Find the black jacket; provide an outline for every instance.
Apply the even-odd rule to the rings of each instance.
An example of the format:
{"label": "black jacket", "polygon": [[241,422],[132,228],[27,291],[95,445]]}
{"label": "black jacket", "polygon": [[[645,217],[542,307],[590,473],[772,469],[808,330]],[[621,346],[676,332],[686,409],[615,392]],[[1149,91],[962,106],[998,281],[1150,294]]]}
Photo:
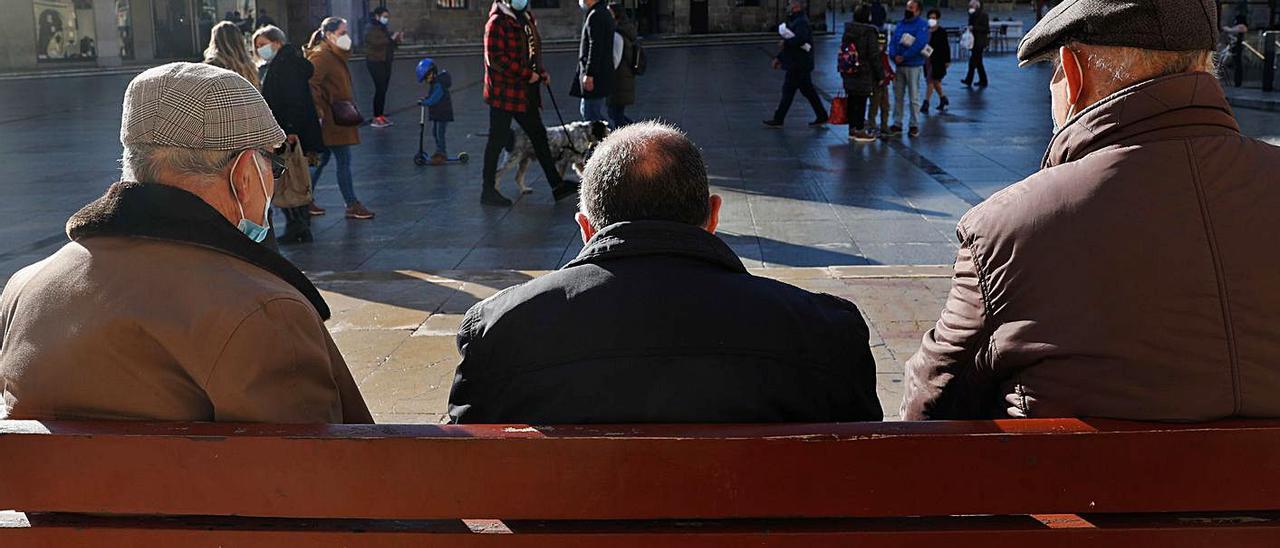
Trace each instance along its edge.
{"label": "black jacket", "polygon": [[989,44],[990,38],[990,18],[983,8],[978,8],[975,12],[969,15],[968,24],[974,36],[974,49],[980,49],[986,48]]}
{"label": "black jacket", "polygon": [[[614,75],[613,52],[615,25],[612,15],[608,10],[605,0],[600,0],[587,11],[582,29],[577,75],[571,85],[570,94],[575,97],[582,97],[592,99],[608,97],[612,93]],[[587,92],[581,89],[581,78],[585,75],[593,78],[593,91]]]}
{"label": "black jacket", "polygon": [[842,75],[843,87],[850,96],[870,96],[880,84],[883,74],[883,64],[881,47],[879,43],[879,34],[876,28],[870,25],[852,22],[846,24],[842,39],[841,46],[842,50],[846,44],[853,43],[857,49],[859,60],[859,69],[855,75],[851,76]]}
{"label": "black jacket", "polygon": [[287,43],[269,63],[261,67],[262,93],[277,122],[286,133],[298,135],[304,151],[309,153],[324,150],[321,128],[312,97],[309,81],[315,71],[312,63],[305,58],[297,46]]}
{"label": "black jacket", "polygon": [[568,424],[572,423],[807,422],[881,420],[882,414],[875,388],[875,366],[868,344],[868,330],[857,308],[848,301],[749,274],[735,254],[719,238],[693,226],[669,222],[645,221],[614,224],[597,233],[575,260],[558,271],[501,292],[469,309],[460,327],[458,342],[461,359],[450,396],[449,411],[453,423]]}
{"label": "black jacket", "polygon": [[[783,40],[782,48],[777,58],[784,70],[800,72],[812,72],[814,67],[813,38],[808,16],[803,12],[791,13],[786,24],[788,29],[795,35],[791,38]],[[804,48],[808,44],[808,51]]]}

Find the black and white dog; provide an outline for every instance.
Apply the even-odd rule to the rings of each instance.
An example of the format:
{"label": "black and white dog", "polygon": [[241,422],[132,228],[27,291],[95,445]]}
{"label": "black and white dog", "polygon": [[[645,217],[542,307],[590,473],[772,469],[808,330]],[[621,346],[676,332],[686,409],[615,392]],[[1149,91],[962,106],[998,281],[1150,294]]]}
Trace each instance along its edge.
{"label": "black and white dog", "polygon": [[[571,167],[579,177],[584,168],[591,150],[609,134],[610,130],[607,124],[598,121],[594,122],[579,121],[560,126],[546,128],[550,152],[559,175],[562,179]],[[516,167],[515,181],[523,195],[533,191],[525,184],[525,176],[530,164],[537,159],[531,141],[525,132],[517,125],[513,130],[513,138],[504,151],[505,158],[501,159],[495,178],[495,191],[504,176],[511,168]]]}

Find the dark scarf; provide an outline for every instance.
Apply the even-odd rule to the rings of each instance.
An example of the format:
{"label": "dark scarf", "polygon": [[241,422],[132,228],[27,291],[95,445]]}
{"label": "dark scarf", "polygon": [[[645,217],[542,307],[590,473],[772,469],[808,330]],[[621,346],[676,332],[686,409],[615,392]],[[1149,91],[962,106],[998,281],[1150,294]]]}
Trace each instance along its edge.
{"label": "dark scarf", "polygon": [[99,236],[118,236],[148,238],[192,245],[214,250],[250,263],[275,275],[298,290],[314,307],[323,320],[330,319],[330,310],[318,291],[305,275],[284,257],[249,239],[212,207],[195,195],[178,188],[157,184],[121,182],[112,185],[104,196],[86,206],[71,217],[66,224],[66,234],[73,241]]}

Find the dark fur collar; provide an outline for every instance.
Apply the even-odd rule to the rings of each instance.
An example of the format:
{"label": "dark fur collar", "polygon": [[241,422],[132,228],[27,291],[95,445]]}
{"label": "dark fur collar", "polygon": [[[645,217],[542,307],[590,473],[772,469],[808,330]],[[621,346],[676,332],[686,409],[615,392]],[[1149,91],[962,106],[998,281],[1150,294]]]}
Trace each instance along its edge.
{"label": "dark fur collar", "polygon": [[99,236],[129,236],[171,241],[208,248],[243,260],[275,275],[301,292],[324,320],[330,319],[330,310],[318,291],[305,275],[285,258],[248,238],[199,197],[178,188],[157,184],[123,182],[112,185],[104,196],[86,206],[71,217],[66,224],[67,236],[74,241]]}

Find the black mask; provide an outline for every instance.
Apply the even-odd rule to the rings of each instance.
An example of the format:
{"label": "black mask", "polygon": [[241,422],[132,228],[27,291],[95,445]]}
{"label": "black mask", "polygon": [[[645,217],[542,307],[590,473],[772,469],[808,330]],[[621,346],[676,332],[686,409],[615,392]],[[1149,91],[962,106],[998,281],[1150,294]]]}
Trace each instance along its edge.
{"label": "black mask", "polygon": [[915,17],[917,15],[911,10],[909,9],[905,11],[905,18],[907,19],[911,19]]}

